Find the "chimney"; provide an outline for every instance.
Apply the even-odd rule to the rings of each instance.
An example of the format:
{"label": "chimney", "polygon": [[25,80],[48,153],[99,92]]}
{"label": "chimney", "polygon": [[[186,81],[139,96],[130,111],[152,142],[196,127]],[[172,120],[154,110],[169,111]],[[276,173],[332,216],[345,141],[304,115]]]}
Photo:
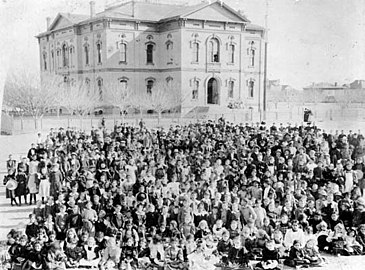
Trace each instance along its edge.
{"label": "chimney", "polygon": [[93,18],[95,15],[95,1],[90,1],[90,18]]}
{"label": "chimney", "polygon": [[51,24],[51,19],[52,18],[48,17],[46,19],[47,26],[47,30],[48,30]]}
{"label": "chimney", "polygon": [[339,85],[337,84],[339,83],[335,82],[335,86]]}

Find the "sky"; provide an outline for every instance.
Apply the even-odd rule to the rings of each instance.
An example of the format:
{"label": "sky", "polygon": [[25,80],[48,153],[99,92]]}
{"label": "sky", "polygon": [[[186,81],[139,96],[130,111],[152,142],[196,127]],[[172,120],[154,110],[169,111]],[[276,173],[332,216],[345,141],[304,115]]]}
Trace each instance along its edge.
{"label": "sky", "polygon": [[[314,82],[349,83],[357,79],[365,79],[365,0],[226,0],[223,2],[236,9],[241,9],[252,23],[265,26],[266,3],[268,2],[268,36],[269,40],[268,55],[268,79],[280,79],[281,83],[291,85],[299,89]],[[0,73],[19,69],[39,70],[39,50],[36,35],[46,30],[46,17],[55,18],[58,12],[85,14],[89,14],[89,0],[0,0],[0,48],[3,55],[0,58]],[[115,0],[96,0],[96,12],[102,11],[106,2]],[[192,4],[201,2],[201,0],[181,0]]]}

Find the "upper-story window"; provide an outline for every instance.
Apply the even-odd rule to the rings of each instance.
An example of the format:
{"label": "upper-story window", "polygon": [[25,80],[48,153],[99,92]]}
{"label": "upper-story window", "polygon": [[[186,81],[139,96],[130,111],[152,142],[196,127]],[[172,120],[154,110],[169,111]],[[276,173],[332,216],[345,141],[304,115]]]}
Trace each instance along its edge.
{"label": "upper-story window", "polygon": [[229,44],[228,48],[229,50],[229,63],[232,63],[232,65],[235,61],[235,45],[233,44]]}
{"label": "upper-story window", "polygon": [[255,43],[256,42],[252,41],[249,43],[249,47],[247,53],[248,51],[249,61],[249,66],[254,67],[255,65],[255,56],[256,52]]}
{"label": "upper-story window", "polygon": [[232,80],[231,79],[228,83],[228,98],[233,98],[234,96],[234,81]]}
{"label": "upper-story window", "polygon": [[89,65],[89,46],[90,45],[86,44],[84,46],[85,62],[85,65]]}
{"label": "upper-story window", "polygon": [[148,79],[146,82],[146,86],[147,94],[152,94],[152,89],[154,85],[154,80],[152,79]]}
{"label": "upper-story window", "polygon": [[220,62],[219,55],[220,48],[218,39],[217,38],[213,38],[209,41],[208,46],[208,51],[209,61],[212,62],[216,62],[216,63]]}
{"label": "upper-story window", "polygon": [[51,54],[51,71],[55,70],[54,69],[54,60],[55,62],[54,56],[54,52],[52,49]]}
{"label": "upper-story window", "polygon": [[46,72],[47,70],[47,54],[45,51],[43,54],[43,67]]}
{"label": "upper-story window", "polygon": [[192,53],[193,62],[197,62],[195,63],[199,62],[199,44],[198,42],[194,42],[192,45],[192,51],[193,55]]}
{"label": "upper-story window", "polygon": [[119,62],[122,63],[126,63],[127,61],[127,44],[125,43],[120,43],[119,46],[119,58],[120,56]]}
{"label": "upper-story window", "polygon": [[254,87],[255,83],[253,79],[250,79],[248,82],[248,96],[251,98],[255,97],[254,96]]}
{"label": "upper-story window", "polygon": [[102,63],[102,46],[101,42],[98,42],[96,46],[97,52],[97,63],[100,64]]}
{"label": "upper-story window", "polygon": [[66,44],[63,44],[62,49],[62,65],[63,67],[67,67],[68,65],[68,48]]}
{"label": "upper-story window", "polygon": [[146,52],[147,64],[153,64],[153,57],[154,45],[152,44],[148,44],[146,48]]}
{"label": "upper-story window", "polygon": [[167,63],[169,64],[173,63],[173,42],[169,41],[166,43],[167,57]]}
{"label": "upper-story window", "polygon": [[61,68],[61,63],[62,65],[61,59],[62,61],[61,56],[61,51],[62,50],[58,49],[57,48],[56,57],[57,65],[56,63],[57,68]]}
{"label": "upper-story window", "polygon": [[73,65],[74,52],[74,48],[72,45],[69,49],[69,51],[70,55],[69,53],[70,59],[69,57],[70,67],[74,66]]}

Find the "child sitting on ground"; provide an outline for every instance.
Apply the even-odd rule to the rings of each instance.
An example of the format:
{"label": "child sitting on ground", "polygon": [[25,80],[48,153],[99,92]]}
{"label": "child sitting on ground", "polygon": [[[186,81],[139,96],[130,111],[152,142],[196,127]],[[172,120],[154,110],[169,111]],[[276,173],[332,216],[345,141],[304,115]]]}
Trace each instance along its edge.
{"label": "child sitting on ground", "polygon": [[309,267],[310,263],[310,260],[305,258],[305,255],[303,250],[301,246],[301,244],[299,240],[294,240],[292,247],[290,249],[289,256],[286,260],[285,258],[284,264],[291,267],[305,267],[305,268]]}
{"label": "child sitting on ground", "polygon": [[230,249],[228,253],[228,261],[230,266],[235,267],[239,267],[248,266],[249,261],[247,249],[241,245],[241,241],[240,237],[235,237],[233,240],[233,245]]}
{"label": "child sitting on ground", "polygon": [[221,262],[223,265],[227,265],[228,261],[228,255],[229,251],[232,246],[231,239],[230,241],[229,233],[228,231],[224,231],[222,235],[222,239],[218,242],[217,248],[218,254],[221,258]]}
{"label": "child sitting on ground", "polygon": [[347,236],[345,238],[345,249],[348,253],[350,255],[358,255],[362,254],[363,249],[361,245],[356,239],[356,231],[353,229],[349,229],[348,232]]}
{"label": "child sitting on ground", "polygon": [[303,249],[306,260],[307,258],[310,262],[310,265],[313,266],[321,266],[323,265],[325,261],[323,257],[320,254],[318,250],[318,245],[317,247],[315,239],[309,239],[306,243],[304,248]]}
{"label": "child sitting on ground", "polygon": [[268,240],[266,243],[262,253],[263,257],[262,258],[262,262],[259,263],[255,266],[259,268],[268,269],[279,270],[280,268],[278,267],[279,263],[279,253],[277,249],[275,247],[275,242],[272,240]]}

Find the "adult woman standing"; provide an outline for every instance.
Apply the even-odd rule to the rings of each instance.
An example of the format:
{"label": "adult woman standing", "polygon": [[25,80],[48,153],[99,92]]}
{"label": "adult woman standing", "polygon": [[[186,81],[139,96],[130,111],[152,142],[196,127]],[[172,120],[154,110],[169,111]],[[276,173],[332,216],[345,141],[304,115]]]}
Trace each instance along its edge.
{"label": "adult woman standing", "polygon": [[42,199],[42,203],[44,203],[44,200],[48,198],[50,195],[50,185],[49,178],[48,174],[47,167],[43,167],[41,170],[40,177],[39,191],[39,195]]}
{"label": "adult woman standing", "polygon": [[39,163],[36,159],[36,155],[32,155],[34,156],[31,156],[31,160],[29,164],[29,174],[27,187],[28,187],[30,195],[30,200],[29,205],[32,205],[32,201],[34,198],[34,203],[36,203],[36,195],[38,192],[38,175]]}
{"label": "adult woman standing", "polygon": [[18,197],[19,201],[19,205],[21,206],[21,196],[24,196],[25,204],[27,204],[27,176],[25,172],[25,168],[22,166],[21,165],[18,169],[18,173],[16,176],[16,180],[18,183],[18,185],[15,191],[15,195]]}

